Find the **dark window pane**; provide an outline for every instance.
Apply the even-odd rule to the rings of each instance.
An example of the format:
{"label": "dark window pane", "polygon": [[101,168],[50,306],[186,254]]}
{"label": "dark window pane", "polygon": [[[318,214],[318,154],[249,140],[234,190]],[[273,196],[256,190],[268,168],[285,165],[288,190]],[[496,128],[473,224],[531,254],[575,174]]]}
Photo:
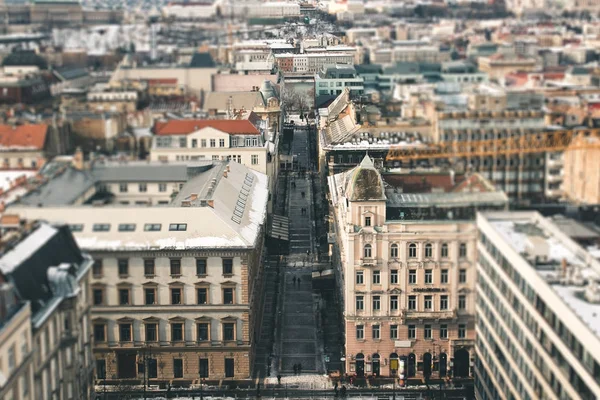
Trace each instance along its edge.
{"label": "dark window pane", "polygon": [[154,276],[155,274],[155,259],[144,259],[144,275],[149,276]]}
{"label": "dark window pane", "polygon": [[223,303],[226,304],[233,304],[233,288],[224,288],[223,291]]}
{"label": "dark window pane", "polygon": [[208,302],[208,297],[207,288],[198,288],[197,291],[197,300],[198,304],[207,304]]}
{"label": "dark window pane", "polygon": [[183,360],[181,359],[174,359],[173,361],[174,365],[173,366],[174,374],[174,378],[183,378]]}
{"label": "dark window pane", "polygon": [[170,269],[171,275],[181,275],[181,260],[179,259],[171,259],[170,262]]}
{"label": "dark window pane", "polygon": [[223,270],[223,274],[225,275],[229,275],[233,274],[233,259],[224,259],[222,260]]}
{"label": "dark window pane", "polygon": [[196,259],[196,274],[199,275],[206,275],[207,273],[206,268],[207,264],[207,260],[205,259]]}
{"label": "dark window pane", "polygon": [[223,326],[223,340],[230,341],[235,339],[234,331],[235,327],[235,323],[224,323]]}
{"label": "dark window pane", "polygon": [[94,338],[96,342],[104,342],[105,340],[105,325],[101,324],[96,324],[98,325],[94,325]]}
{"label": "dark window pane", "polygon": [[209,324],[207,323],[201,323],[197,324],[197,340],[200,341],[205,341],[209,340]]}
{"label": "dark window pane", "polygon": [[179,288],[174,288],[172,289],[171,290],[171,300],[172,304],[181,304],[181,289]]}

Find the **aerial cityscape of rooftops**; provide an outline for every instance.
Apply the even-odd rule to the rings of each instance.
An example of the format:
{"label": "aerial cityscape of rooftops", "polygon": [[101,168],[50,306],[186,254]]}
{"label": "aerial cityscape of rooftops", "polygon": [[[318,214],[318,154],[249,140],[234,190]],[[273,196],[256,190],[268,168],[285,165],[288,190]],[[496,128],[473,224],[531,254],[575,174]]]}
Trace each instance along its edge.
{"label": "aerial cityscape of rooftops", "polygon": [[600,0],[0,0],[0,400],[293,399],[367,399],[600,400]]}

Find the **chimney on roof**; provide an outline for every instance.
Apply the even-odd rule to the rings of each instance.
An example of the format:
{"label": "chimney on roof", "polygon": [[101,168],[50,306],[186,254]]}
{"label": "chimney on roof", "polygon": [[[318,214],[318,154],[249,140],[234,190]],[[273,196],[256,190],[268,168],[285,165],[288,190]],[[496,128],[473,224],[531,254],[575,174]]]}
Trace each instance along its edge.
{"label": "chimney on roof", "polygon": [[82,170],[84,169],[84,160],[83,153],[80,147],[78,147],[75,152],[72,159],[72,165],[75,169]]}

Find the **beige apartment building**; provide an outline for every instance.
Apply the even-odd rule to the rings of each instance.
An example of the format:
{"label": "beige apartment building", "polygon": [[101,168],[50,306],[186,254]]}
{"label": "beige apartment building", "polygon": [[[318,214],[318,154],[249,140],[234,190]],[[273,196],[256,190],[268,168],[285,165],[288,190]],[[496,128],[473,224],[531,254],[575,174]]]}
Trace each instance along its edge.
{"label": "beige apartment building", "polygon": [[13,285],[4,282],[0,284],[0,375],[3,379],[0,383],[0,400],[17,398],[23,400],[34,399],[31,387],[33,380],[33,353],[31,333],[31,312],[30,303],[17,301]]}
{"label": "beige apartment building", "polygon": [[174,163],[113,163],[96,160],[93,166],[67,167],[33,193],[22,198],[10,211],[28,219],[43,218],[50,221],[63,221],[69,224],[78,244],[95,258],[91,278],[92,326],[97,384],[139,384],[146,378],[150,384],[171,383],[188,387],[201,378],[216,380],[230,378],[249,379],[254,356],[252,343],[260,333],[262,280],[261,258],[268,192],[266,176],[234,162]]}
{"label": "beige apartment building", "polygon": [[563,168],[564,174],[562,189],[566,197],[571,201],[581,204],[600,204],[600,140],[597,138],[589,138],[578,136],[572,141],[570,145],[564,152],[563,160],[564,166]]}
{"label": "beige apartment building", "polygon": [[149,158],[153,161],[169,162],[174,161],[223,160],[231,160],[262,173],[267,173],[269,164],[271,163],[268,149],[261,133],[249,120],[172,120],[165,122],[156,122],[155,127],[155,135]]}
{"label": "beige apartment building", "polygon": [[427,173],[382,174],[375,169],[370,158],[366,156],[358,167],[328,178],[344,286],[344,311],[346,331],[346,371],[357,376],[373,375],[411,377],[428,375],[470,377],[474,353],[475,325],[475,267],[477,231],[474,224],[475,212],[480,209],[505,209],[507,197],[479,175],[457,176],[447,173]]}
{"label": "beige apartment building", "polygon": [[10,243],[14,247],[3,247],[4,252],[0,260],[0,282],[10,282],[1,286],[2,308],[7,305],[18,306],[15,312],[8,310],[9,323],[0,330],[0,371],[8,377],[6,383],[0,382],[0,400],[54,400],[91,399],[93,394],[94,360],[92,354],[92,346],[90,308],[90,273],[93,261],[90,256],[81,252],[67,226],[52,226],[45,223],[29,222],[20,225],[17,217],[16,224],[3,224],[2,247]]}

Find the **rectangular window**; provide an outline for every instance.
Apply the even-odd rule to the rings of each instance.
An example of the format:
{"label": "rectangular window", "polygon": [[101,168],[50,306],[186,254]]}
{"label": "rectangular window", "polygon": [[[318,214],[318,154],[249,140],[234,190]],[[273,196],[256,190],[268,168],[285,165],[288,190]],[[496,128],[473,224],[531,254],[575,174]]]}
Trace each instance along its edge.
{"label": "rectangular window", "polygon": [[448,295],[441,295],[440,298],[440,310],[447,310],[448,308]]}
{"label": "rectangular window", "polygon": [[161,224],[155,224],[149,223],[151,224],[145,224],[144,229],[144,231],[161,231]]}
{"label": "rectangular window", "polygon": [[373,325],[372,328],[372,339],[375,340],[379,340],[380,338],[380,326],[378,325]]}
{"label": "rectangular window", "polygon": [[183,359],[173,359],[173,364],[174,378],[183,378]]}
{"label": "rectangular window", "polygon": [[96,305],[102,305],[104,301],[104,293],[103,289],[93,289],[93,304]]}
{"label": "rectangular window", "polygon": [[174,341],[183,341],[183,324],[181,323],[172,323],[171,326],[171,340]]}
{"label": "rectangular window", "polygon": [[223,275],[232,275],[233,273],[233,259],[229,258],[223,258],[222,261],[222,265]]}
{"label": "rectangular window", "polygon": [[223,291],[223,304],[233,304],[234,302],[234,289],[232,288],[224,288]]}
{"label": "rectangular window", "polygon": [[459,295],[458,300],[458,307],[461,311],[462,310],[466,309],[466,296],[464,295]]}
{"label": "rectangular window", "polygon": [[459,246],[459,257],[461,258],[465,258],[467,255],[467,247],[466,243],[461,243]]}
{"label": "rectangular window", "polygon": [[135,231],[136,225],[134,224],[119,224],[118,229],[119,232],[131,232]]}
{"label": "rectangular window", "polygon": [[414,325],[408,325],[408,339],[416,339],[416,326]]}
{"label": "rectangular window", "polygon": [[157,341],[157,324],[153,323],[147,323],[149,324],[145,324],[145,329],[146,341],[150,342],[154,342]]}
{"label": "rectangular window", "polygon": [[154,288],[146,288],[145,290],[144,288],[145,300],[145,304],[148,305],[152,305],[156,304],[156,289]]}
{"label": "rectangular window", "polygon": [[228,378],[233,378],[235,374],[235,368],[234,370],[235,362],[233,358],[225,358],[225,377]]}
{"label": "rectangular window", "polygon": [[105,333],[105,325],[103,324],[94,324],[94,340],[97,342],[103,342],[106,340]]}
{"label": "rectangular window", "polygon": [[364,327],[363,325],[360,325],[356,326],[356,338],[357,340],[361,340],[364,339]]}
{"label": "rectangular window", "polygon": [[96,362],[96,373],[97,379],[105,379],[106,377],[106,360],[104,359],[97,359]]}
{"label": "rectangular window", "polygon": [[176,277],[181,276],[181,259],[170,259],[170,275]]}
{"label": "rectangular window", "polygon": [[364,296],[360,295],[357,295],[356,298],[356,310],[364,310]]}
{"label": "rectangular window", "polygon": [[448,282],[448,270],[446,269],[442,269],[441,272],[440,278],[440,282],[443,284],[447,284]]}
{"label": "rectangular window", "polygon": [[158,188],[159,186],[159,192],[166,192],[167,190],[167,184],[163,183],[159,183]]}
{"label": "rectangular window", "polygon": [[425,296],[424,297],[424,309],[427,310],[432,310],[433,308],[433,296],[429,295]]}
{"label": "rectangular window", "polygon": [[138,188],[139,186],[139,191],[140,193],[144,193],[147,192],[147,184],[145,183],[139,183]]}
{"label": "rectangular window", "polygon": [[223,326],[223,340],[226,341],[231,341],[235,340],[235,323],[224,323]]}
{"label": "rectangular window", "polygon": [[127,193],[128,191],[128,184],[126,183],[120,183],[119,185],[119,189],[120,193]]}
{"label": "rectangular window", "polygon": [[210,147],[212,148],[216,147],[216,140],[214,139],[210,139]]}
{"label": "rectangular window", "polygon": [[209,362],[208,358],[200,358],[199,361],[199,377],[202,378],[208,378],[209,376]]}
{"label": "rectangular window", "polygon": [[129,305],[130,303],[130,298],[129,293],[130,295],[130,290],[128,289],[119,289],[119,304],[122,305]]}
{"label": "rectangular window", "polygon": [[458,338],[466,338],[466,325],[464,324],[459,324],[458,327]]}
{"label": "rectangular window", "polygon": [[196,274],[199,276],[206,276],[207,274],[207,260],[204,258],[197,258],[196,261]]}
{"label": "rectangular window", "polygon": [[191,142],[191,146],[192,148],[196,148],[198,147],[198,143],[197,139],[192,139]]}
{"label": "rectangular window", "polygon": [[251,155],[251,164],[254,165],[258,165],[259,161],[259,159],[258,155]]}
{"label": "rectangular window", "polygon": [[460,269],[459,272],[459,283],[466,283],[467,279],[467,273],[466,269]]}
{"label": "rectangular window", "polygon": [[197,341],[208,341],[209,339],[209,323],[198,323],[197,326]]}
{"label": "rectangular window", "polygon": [[131,331],[131,324],[120,324],[119,327],[120,341],[123,342],[128,342],[132,340]]}
{"label": "rectangular window", "polygon": [[447,326],[446,324],[442,324],[441,326],[440,324],[440,339],[447,339],[448,337],[448,331]]}
{"label": "rectangular window", "polygon": [[171,291],[171,304],[178,305],[176,304],[181,304],[181,293],[182,289],[180,288],[172,288]]}
{"label": "rectangular window", "polygon": [[390,273],[390,283],[394,285],[394,284],[398,284],[398,270],[391,270]]}
{"label": "rectangular window", "polygon": [[425,269],[425,284],[432,284],[433,282],[433,272],[431,269],[427,269],[426,271]]}
{"label": "rectangular window", "polygon": [[416,310],[416,305],[417,301],[416,300],[416,296],[414,295],[412,295],[408,297],[408,309],[411,310]]}
{"label": "rectangular window", "polygon": [[373,296],[372,303],[373,301],[373,310],[376,311],[380,310],[381,309],[381,305],[380,296]]}
{"label": "rectangular window", "polygon": [[96,232],[106,232],[110,231],[110,224],[93,224],[93,231]]}
{"label": "rectangular window", "polygon": [[424,325],[424,339],[432,339],[432,332],[431,325]]}
{"label": "rectangular window", "polygon": [[148,358],[150,359],[147,359],[148,366],[147,377],[150,379],[156,379],[158,375],[157,373],[158,367],[157,359],[153,358]]}
{"label": "rectangular window", "polygon": [[73,232],[82,232],[84,227],[84,225],[82,224],[70,224],[69,227],[72,233]]}
{"label": "rectangular window", "polygon": [[201,147],[205,148],[206,146],[207,148],[207,144],[206,139],[201,139]]}
{"label": "rectangular window", "polygon": [[96,278],[102,277],[103,275],[103,260],[101,259],[96,259],[95,261],[94,259],[93,270],[93,276]]}
{"label": "rectangular window", "polygon": [[126,277],[129,275],[128,272],[128,259],[118,259],[118,272],[120,277]]}
{"label": "rectangular window", "polygon": [[390,339],[398,339],[398,325],[390,325]]}
{"label": "rectangular window", "polygon": [[409,284],[416,284],[417,282],[417,271],[413,269],[411,270],[409,270],[409,274],[408,278]]}
{"label": "rectangular window", "polygon": [[371,217],[365,217],[365,225],[366,227],[370,227],[371,225]]}
{"label": "rectangular window", "polygon": [[372,277],[373,279],[373,284],[380,284],[380,271],[378,270],[374,270],[373,273]]}
{"label": "rectangular window", "polygon": [[179,140],[179,147],[182,148],[186,148],[187,146],[187,138],[185,137],[180,137]]}
{"label": "rectangular window", "polygon": [[356,274],[356,283],[357,285],[361,285],[364,284],[364,275],[363,271],[357,271]]}
{"label": "rectangular window", "polygon": [[397,311],[399,306],[398,303],[398,297],[397,295],[393,295],[391,296],[390,297],[390,309],[393,311]]}
{"label": "rectangular window", "polygon": [[197,304],[208,304],[208,288],[197,288]]}
{"label": "rectangular window", "polygon": [[186,231],[187,229],[187,224],[185,223],[171,223],[173,224],[169,224],[169,231]]}
{"label": "rectangular window", "polygon": [[144,259],[144,275],[147,277],[153,277],[155,274],[155,259],[151,258],[153,259]]}
{"label": "rectangular window", "polygon": [[219,139],[219,147],[225,147],[225,139]]}

